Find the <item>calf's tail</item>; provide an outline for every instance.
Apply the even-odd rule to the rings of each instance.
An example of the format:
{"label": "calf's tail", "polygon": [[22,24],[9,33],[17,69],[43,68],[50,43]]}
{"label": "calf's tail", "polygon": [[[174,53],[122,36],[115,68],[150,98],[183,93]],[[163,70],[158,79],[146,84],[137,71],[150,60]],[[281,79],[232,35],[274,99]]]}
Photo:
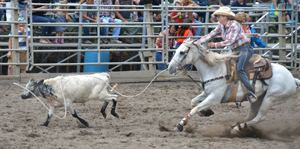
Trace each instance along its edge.
{"label": "calf's tail", "polygon": [[110,92],[114,91],[118,86],[117,82],[111,89]]}

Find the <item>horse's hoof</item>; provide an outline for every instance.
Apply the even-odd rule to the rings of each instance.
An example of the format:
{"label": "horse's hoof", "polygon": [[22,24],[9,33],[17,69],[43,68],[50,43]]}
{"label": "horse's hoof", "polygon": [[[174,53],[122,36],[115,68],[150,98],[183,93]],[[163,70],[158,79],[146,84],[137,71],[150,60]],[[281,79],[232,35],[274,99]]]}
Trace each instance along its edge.
{"label": "horse's hoof", "polygon": [[235,135],[239,133],[239,130],[238,130],[234,128],[229,132],[233,135]]}
{"label": "horse's hoof", "polygon": [[181,124],[177,124],[175,128],[174,127],[174,131],[179,132],[183,131],[183,126]]}

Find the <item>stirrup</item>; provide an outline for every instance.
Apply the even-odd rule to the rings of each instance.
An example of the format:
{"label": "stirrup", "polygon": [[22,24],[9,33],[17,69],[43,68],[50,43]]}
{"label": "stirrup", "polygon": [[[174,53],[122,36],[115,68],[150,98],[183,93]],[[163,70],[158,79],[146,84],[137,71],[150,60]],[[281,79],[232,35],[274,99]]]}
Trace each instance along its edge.
{"label": "stirrup", "polygon": [[257,101],[258,98],[257,97],[255,94],[249,91],[249,92],[246,96],[247,99],[251,104]]}

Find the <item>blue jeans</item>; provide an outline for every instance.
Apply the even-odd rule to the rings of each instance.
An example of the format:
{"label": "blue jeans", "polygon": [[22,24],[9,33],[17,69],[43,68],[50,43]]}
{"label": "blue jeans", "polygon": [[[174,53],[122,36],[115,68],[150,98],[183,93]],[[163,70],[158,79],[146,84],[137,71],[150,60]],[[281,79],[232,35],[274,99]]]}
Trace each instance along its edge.
{"label": "blue jeans", "polygon": [[[109,27],[102,27],[100,30],[100,35],[103,36],[108,36],[108,33]],[[112,36],[119,36],[120,34],[121,27],[114,27],[114,30]],[[112,19],[109,17],[104,17],[103,19],[103,23],[109,23],[109,19]],[[121,23],[122,21],[119,19],[114,19],[114,23]],[[117,40],[119,38],[112,38],[113,40]],[[122,25],[118,24],[117,26],[121,26]]]}
{"label": "blue jeans", "polygon": [[[85,36],[89,36],[89,27],[83,27],[84,34],[82,35]],[[78,23],[80,21],[78,20],[74,17],[73,16],[73,21],[74,23]],[[82,22],[85,23],[90,23],[90,21],[82,18]],[[87,41],[89,40],[86,38],[81,40],[84,41],[82,42]]]}
{"label": "blue jeans", "polygon": [[[161,62],[162,60],[162,53],[157,51],[155,51],[155,57],[157,62]],[[163,70],[167,69],[167,66],[164,62],[164,64],[157,64],[158,68],[158,70]],[[170,52],[168,56],[169,60],[168,58],[169,62],[172,58],[173,56],[174,55]]]}
{"label": "blue jeans", "polygon": [[[39,23],[46,23],[44,22],[48,23],[48,22],[52,23],[56,23],[56,20],[50,17],[45,16],[41,16],[33,15],[32,18],[32,22]],[[51,36],[51,34],[55,29],[55,27],[44,26],[43,25],[42,30],[41,36],[45,36],[45,35],[47,36]],[[47,35],[46,34],[47,30],[48,31]]]}
{"label": "blue jeans", "polygon": [[[202,28],[194,28],[196,29],[195,32],[194,36],[199,36],[200,36],[200,35]],[[202,22],[195,20],[193,21],[196,23],[202,23]],[[199,40],[199,37],[198,38],[194,38],[194,40]],[[202,25],[198,25],[196,26],[200,26]],[[193,28],[192,26],[191,31]]]}
{"label": "blue jeans", "polygon": [[239,51],[240,56],[238,61],[236,70],[239,77],[241,81],[247,89],[253,93],[254,92],[253,88],[250,83],[248,76],[246,75],[245,68],[249,61],[253,53],[253,49],[250,43],[248,42],[246,42],[246,43],[240,46],[233,50],[238,51]]}

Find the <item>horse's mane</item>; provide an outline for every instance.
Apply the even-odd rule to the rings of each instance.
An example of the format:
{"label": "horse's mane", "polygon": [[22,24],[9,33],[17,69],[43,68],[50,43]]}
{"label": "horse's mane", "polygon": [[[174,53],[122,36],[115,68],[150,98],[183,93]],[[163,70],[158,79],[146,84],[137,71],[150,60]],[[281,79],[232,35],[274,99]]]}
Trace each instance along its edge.
{"label": "horse's mane", "polygon": [[200,58],[202,59],[210,65],[214,65],[219,62],[226,61],[233,57],[239,57],[239,55],[237,55],[231,52],[229,52],[222,54],[217,53],[210,50],[205,46],[197,43],[195,43],[183,42],[190,47],[191,45],[195,46],[198,50],[199,55],[200,53]]}

